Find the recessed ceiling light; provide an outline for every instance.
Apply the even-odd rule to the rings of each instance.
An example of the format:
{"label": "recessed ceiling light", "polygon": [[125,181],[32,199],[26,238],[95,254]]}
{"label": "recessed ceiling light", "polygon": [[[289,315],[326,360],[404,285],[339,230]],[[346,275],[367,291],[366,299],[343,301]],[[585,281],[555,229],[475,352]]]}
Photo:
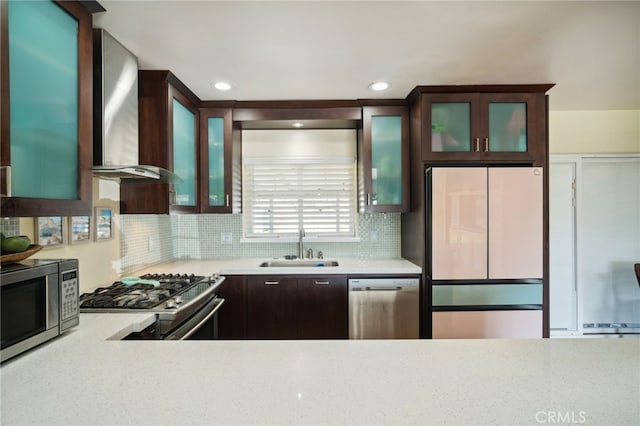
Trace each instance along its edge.
{"label": "recessed ceiling light", "polygon": [[377,91],[382,91],[388,89],[391,85],[390,83],[383,81],[377,81],[372,83],[368,86],[370,90]]}
{"label": "recessed ceiling light", "polygon": [[231,89],[231,85],[229,83],[222,81],[221,81],[214,83],[214,87],[219,90],[226,91]]}
{"label": "recessed ceiling light", "polygon": [[304,124],[300,122],[294,122],[291,127],[300,128],[304,126]]}

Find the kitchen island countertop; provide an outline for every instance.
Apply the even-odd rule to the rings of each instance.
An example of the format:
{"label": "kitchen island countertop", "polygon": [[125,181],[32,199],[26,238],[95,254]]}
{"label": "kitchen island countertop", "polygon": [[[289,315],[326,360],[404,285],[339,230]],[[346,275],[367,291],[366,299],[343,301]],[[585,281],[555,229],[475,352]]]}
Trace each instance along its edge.
{"label": "kitchen island countertop", "polygon": [[575,423],[617,425],[636,424],[640,416],[640,339],[417,340],[311,341],[123,341],[108,339],[124,330],[141,329],[153,319],[149,314],[81,314],[80,326],[38,348],[1,365],[1,424],[6,425],[91,425],[150,424],[157,425],[274,424],[418,424],[431,425],[514,424]]}

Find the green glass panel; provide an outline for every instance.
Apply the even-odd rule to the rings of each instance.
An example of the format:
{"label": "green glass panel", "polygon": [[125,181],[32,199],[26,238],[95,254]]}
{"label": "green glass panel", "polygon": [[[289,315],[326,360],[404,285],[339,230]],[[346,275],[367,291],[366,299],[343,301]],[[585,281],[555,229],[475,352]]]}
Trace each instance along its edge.
{"label": "green glass panel", "polygon": [[489,151],[496,152],[526,152],[528,143],[527,138],[527,104],[522,102],[518,103],[493,102],[489,104]]}
{"label": "green glass panel", "polygon": [[195,152],[195,114],[183,105],[177,100],[173,98],[173,172],[182,179],[181,183],[174,184],[174,188],[176,192],[176,204],[180,206],[194,206],[196,203],[196,175]]}
{"label": "green glass panel", "polygon": [[225,170],[224,153],[224,119],[219,116],[214,118],[208,118],[208,158],[209,168],[208,172],[209,180],[209,200],[208,202],[210,206],[223,206],[226,204],[225,195],[225,189],[224,174]]}
{"label": "green glass panel", "polygon": [[10,1],[8,7],[9,73],[12,195],[18,197],[64,199],[78,199],[78,21],[54,3],[49,1]]}
{"label": "green glass panel", "polygon": [[397,205],[402,204],[402,116],[373,116],[371,120],[372,176],[372,197],[371,201],[373,205]]}
{"label": "green glass panel", "polygon": [[471,128],[470,103],[455,103],[431,103],[431,110],[432,136],[431,148],[432,152],[467,152],[471,150]]}
{"label": "green glass panel", "polygon": [[434,285],[432,288],[433,306],[506,305],[538,304],[542,304],[542,284],[504,284],[470,285],[456,284],[454,285]]}

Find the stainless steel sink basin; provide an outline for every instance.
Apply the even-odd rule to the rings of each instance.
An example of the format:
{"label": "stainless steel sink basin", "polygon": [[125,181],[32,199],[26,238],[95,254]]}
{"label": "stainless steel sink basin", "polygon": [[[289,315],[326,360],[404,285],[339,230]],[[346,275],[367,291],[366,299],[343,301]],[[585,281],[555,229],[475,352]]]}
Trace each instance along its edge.
{"label": "stainless steel sink basin", "polygon": [[293,260],[274,260],[262,262],[259,266],[262,267],[334,267],[339,266],[338,262],[333,260],[313,259],[304,260],[300,259]]}

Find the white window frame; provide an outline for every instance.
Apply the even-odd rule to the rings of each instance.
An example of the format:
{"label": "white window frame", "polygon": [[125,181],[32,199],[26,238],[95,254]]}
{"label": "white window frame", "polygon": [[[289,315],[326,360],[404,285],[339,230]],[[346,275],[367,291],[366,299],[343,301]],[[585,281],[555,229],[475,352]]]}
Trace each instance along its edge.
{"label": "white window frame", "polygon": [[[358,241],[357,186],[356,159],[352,157],[313,157],[263,158],[243,158],[243,242],[289,242],[298,240],[300,227],[304,228],[305,240],[324,241]],[[255,177],[256,169],[268,179],[274,178],[275,181],[259,190],[255,189]],[[282,194],[281,212],[270,212],[264,202],[268,200],[276,200]],[[261,216],[272,232],[261,232],[254,224],[259,220],[256,216]],[[322,179],[339,180],[341,174],[346,177],[345,181],[336,185],[323,184]],[[321,203],[317,203],[313,198],[327,199],[329,204],[325,207],[328,211],[323,212]],[[335,229],[341,227],[347,228],[342,232]],[[332,223],[335,228],[331,230],[327,229]],[[332,215],[341,217],[333,221]],[[337,200],[342,197],[342,202]]]}

